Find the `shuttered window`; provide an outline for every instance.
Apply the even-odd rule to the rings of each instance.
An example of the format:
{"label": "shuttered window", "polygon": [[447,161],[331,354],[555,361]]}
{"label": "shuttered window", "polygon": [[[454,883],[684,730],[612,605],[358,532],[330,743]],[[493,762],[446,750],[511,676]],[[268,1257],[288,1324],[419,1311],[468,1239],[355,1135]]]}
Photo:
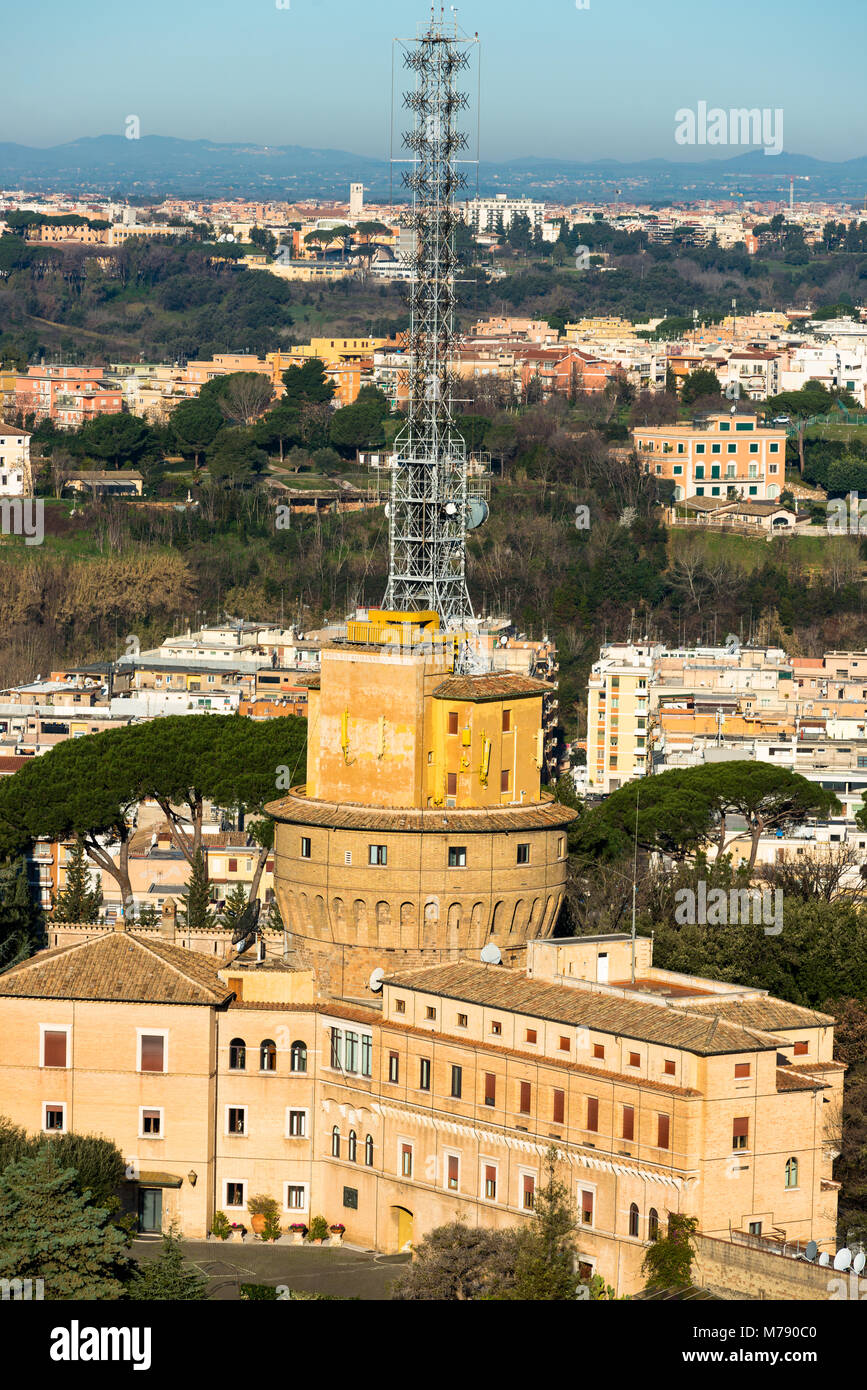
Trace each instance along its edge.
{"label": "shuttered window", "polygon": [[563,1123],[565,1116],[565,1091],[556,1089],[553,1092],[553,1119],[555,1123]]}
{"label": "shuttered window", "polygon": [[457,1155],[448,1155],[447,1185],[450,1190],[457,1190],[459,1185],[459,1159]]}
{"label": "shuttered window", "polygon": [[598,1132],[598,1111],[599,1103],[597,1097],[589,1097],[587,1101],[587,1119],[586,1126],[587,1130],[594,1132]]}
{"label": "shuttered window", "polygon": [[141,1034],[141,1071],[163,1072],[165,1070],[164,1063],[165,1039],[162,1035],[156,1035]]}
{"label": "shuttered window", "polygon": [[592,1191],[582,1190],[581,1195],[581,1214],[582,1224],[593,1225],[594,1195]]}
{"label": "shuttered window", "polygon": [[528,1082],[520,1082],[520,1113],[523,1115],[529,1115],[531,1110],[531,1084]]}
{"label": "shuttered window", "polygon": [[630,1106],[624,1106],[622,1120],[622,1137],[627,1140],[634,1140],[634,1108]]}
{"label": "shuttered window", "polygon": [[45,1030],[43,1037],[43,1066],[48,1067],[56,1067],[65,1068],[67,1064],[67,1035],[65,1031],[53,1031]]}
{"label": "shuttered window", "polygon": [[735,1078],[742,1078],[749,1077],[751,1073],[751,1063],[736,1063],[735,1065],[734,1072]]}
{"label": "shuttered window", "polygon": [[495,1105],[496,1097],[496,1078],[495,1074],[485,1073],[485,1086],[484,1099],[485,1105],[490,1106]]}
{"label": "shuttered window", "polygon": [[748,1147],[749,1127],[749,1120],[745,1117],[733,1119],[733,1135],[732,1146],[733,1150],[745,1149]]}
{"label": "shuttered window", "polygon": [[670,1140],[670,1117],[660,1113],[657,1117],[657,1147],[664,1149],[668,1149]]}
{"label": "shuttered window", "polygon": [[485,1197],[489,1200],[495,1200],[497,1189],[497,1172],[496,1167],[487,1165],[485,1167]]}
{"label": "shuttered window", "polygon": [[534,1209],[535,1201],[535,1176],[525,1173],[522,1177],[522,1202],[524,1209],[529,1210]]}

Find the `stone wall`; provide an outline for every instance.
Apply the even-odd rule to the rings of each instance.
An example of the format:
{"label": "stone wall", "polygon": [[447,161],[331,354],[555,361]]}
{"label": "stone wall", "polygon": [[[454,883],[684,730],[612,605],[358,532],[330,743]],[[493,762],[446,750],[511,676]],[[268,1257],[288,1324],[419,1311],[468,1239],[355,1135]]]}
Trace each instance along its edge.
{"label": "stone wall", "polygon": [[832,1301],[846,1299],[867,1299],[867,1278],[861,1279],[781,1254],[698,1234],[695,1238],[697,1254],[694,1270],[694,1282],[727,1299],[786,1301]]}

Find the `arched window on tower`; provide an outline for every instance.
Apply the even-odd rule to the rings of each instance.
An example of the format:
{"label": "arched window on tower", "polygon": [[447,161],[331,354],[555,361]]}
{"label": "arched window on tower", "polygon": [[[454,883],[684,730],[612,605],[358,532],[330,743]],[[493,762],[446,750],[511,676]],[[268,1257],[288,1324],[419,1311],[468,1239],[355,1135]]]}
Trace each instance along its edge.
{"label": "arched window on tower", "polygon": [[229,1045],[229,1068],[232,1070],[244,1070],[246,1066],[246,1046],[245,1041],[241,1038],[233,1038]]}
{"label": "arched window on tower", "polygon": [[629,1210],[629,1235],[633,1237],[638,1237],[639,1233],[639,1209],[636,1203],[632,1203]]}
{"label": "arched window on tower", "polygon": [[332,1156],[338,1158],[340,1157],[340,1132],[338,1127],[336,1124],[332,1130]]}
{"label": "arched window on tower", "polygon": [[269,1072],[276,1070],[277,1056],[276,1044],[270,1039],[264,1039],[260,1045],[260,1071]]}
{"label": "arched window on tower", "polygon": [[348,1160],[352,1162],[357,1162],[357,1138],[355,1130],[350,1130],[348,1138]]}
{"label": "arched window on tower", "polygon": [[302,1041],[294,1041],[291,1046],[290,1055],[290,1070],[294,1073],[306,1073],[307,1069],[307,1051],[306,1044]]}
{"label": "arched window on tower", "polygon": [[365,1162],[366,1166],[371,1167],[373,1166],[374,1156],[374,1148],[372,1135],[368,1134],[365,1140]]}

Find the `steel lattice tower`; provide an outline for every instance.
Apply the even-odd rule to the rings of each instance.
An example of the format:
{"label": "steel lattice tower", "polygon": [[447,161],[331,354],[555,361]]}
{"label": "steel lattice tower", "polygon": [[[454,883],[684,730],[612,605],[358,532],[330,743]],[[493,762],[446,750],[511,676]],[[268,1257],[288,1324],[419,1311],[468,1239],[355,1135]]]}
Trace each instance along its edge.
{"label": "steel lattice tower", "polygon": [[389,511],[389,575],[385,607],[403,611],[435,610],[446,628],[460,628],[473,617],[466,584],[467,465],[465,444],[453,425],[453,375],[456,194],[466,183],[457,166],[468,139],[458,128],[460,113],[468,107],[468,97],[456,87],[460,74],[470,66],[469,45],[477,43],[432,14],[431,22],[416,39],[403,43],[405,65],[415,77],[415,87],[403,94],[404,107],[414,116],[413,127],[402,136],[411,167],[403,176],[403,184],[412,191],[411,227],[415,235],[411,266],[408,398],[407,422],[395,439]]}

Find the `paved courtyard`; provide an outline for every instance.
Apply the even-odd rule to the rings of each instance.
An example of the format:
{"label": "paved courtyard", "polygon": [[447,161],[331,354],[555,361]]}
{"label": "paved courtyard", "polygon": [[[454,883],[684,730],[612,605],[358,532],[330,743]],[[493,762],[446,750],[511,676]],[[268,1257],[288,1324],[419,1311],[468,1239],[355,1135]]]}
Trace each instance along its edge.
{"label": "paved courtyard", "polygon": [[[290,1289],[372,1301],[387,1300],[389,1283],[400,1276],[410,1259],[409,1255],[382,1255],[372,1251],[345,1246],[336,1249],[251,1242],[243,1244],[213,1241],[183,1241],[184,1256],[209,1278],[209,1299],[238,1302],[240,1283],[286,1284]],[[162,1248],[160,1240],[135,1240],[132,1252],[137,1260],[145,1261],[156,1257]]]}

